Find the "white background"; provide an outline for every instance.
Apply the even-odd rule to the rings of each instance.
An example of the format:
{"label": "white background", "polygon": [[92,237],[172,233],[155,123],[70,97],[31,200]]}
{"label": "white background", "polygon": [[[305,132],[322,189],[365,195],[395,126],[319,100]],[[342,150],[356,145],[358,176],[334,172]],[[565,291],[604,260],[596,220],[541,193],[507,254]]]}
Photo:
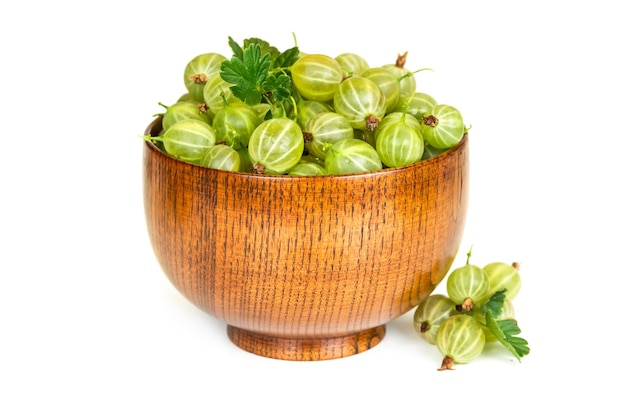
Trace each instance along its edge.
{"label": "white background", "polygon": [[[21,416],[382,415],[527,415],[538,411],[612,416],[623,412],[623,376],[624,202],[626,120],[623,7],[612,1],[526,2],[389,1],[385,2],[222,2],[156,1],[136,5],[132,2],[5,2],[0,8],[0,244],[0,416]],[[409,51],[408,68],[433,67],[434,71],[417,73],[418,88],[461,110],[470,130],[470,203],[463,243],[455,267],[473,244],[473,262],[481,266],[492,261],[521,262],[523,287],[514,304],[522,334],[532,350],[519,364],[506,350],[491,347],[478,359],[451,372],[436,372],[442,358],[436,348],[421,341],[412,327],[412,311],[388,324],[386,338],[374,349],[349,358],[315,363],[286,362],[254,356],[235,347],[226,336],[225,324],[198,310],[179,295],[163,274],[149,244],[143,215],[141,135],[154,114],[162,111],[157,102],[172,103],[183,93],[182,72],[187,61],[203,51],[230,54],[226,38],[262,37],[282,50],[293,45],[292,31],[302,51],[336,55],[343,52],[359,52],[373,65],[392,62],[399,52]]]}

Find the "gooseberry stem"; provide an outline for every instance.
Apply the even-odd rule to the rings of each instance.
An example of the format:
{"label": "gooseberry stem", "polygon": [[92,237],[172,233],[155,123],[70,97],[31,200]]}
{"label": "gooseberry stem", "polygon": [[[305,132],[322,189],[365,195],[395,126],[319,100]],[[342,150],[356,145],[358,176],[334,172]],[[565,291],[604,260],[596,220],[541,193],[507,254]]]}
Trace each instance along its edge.
{"label": "gooseberry stem", "polygon": [[347,74],[344,76],[343,77],[344,82],[345,80],[354,76],[354,72],[349,70],[349,69],[342,66],[341,69]]}
{"label": "gooseberry stem", "polygon": [[377,116],[371,114],[366,117],[366,129],[373,132],[379,124],[380,120]]}
{"label": "gooseberry stem", "polygon": [[143,135],[139,135],[140,139],[141,138],[145,141],[149,141],[155,143],[162,142],[162,140],[160,136]]}
{"label": "gooseberry stem", "polygon": [[438,371],[451,370],[456,370],[453,368],[454,362],[454,361],[451,357],[447,356],[445,356],[443,360],[440,368],[438,368]]}
{"label": "gooseberry stem", "polygon": [[467,312],[472,311],[474,307],[473,300],[470,298],[466,298],[463,302],[462,304],[456,306],[456,310],[459,311]]}
{"label": "gooseberry stem", "polygon": [[429,68],[422,68],[415,71],[406,73],[405,74],[398,78],[398,82],[415,74],[418,72],[424,71],[427,70],[434,71],[433,69]]}
{"label": "gooseberry stem", "polygon": [[466,266],[467,265],[469,265],[469,261],[472,254],[472,251],[473,245],[471,245],[469,250],[467,254]]}
{"label": "gooseberry stem", "polygon": [[228,103],[225,92],[224,91],[221,86],[219,86],[220,92],[220,96],[222,100],[223,105],[226,106],[228,105]]}
{"label": "gooseberry stem", "polygon": [[293,113],[292,118],[293,120],[297,120],[298,116],[298,105],[296,99],[292,96],[290,94],[289,98],[293,106]]}
{"label": "gooseberry stem", "polygon": [[432,115],[425,115],[422,117],[422,121],[424,125],[431,127],[436,127],[438,123],[438,120],[436,116]]}

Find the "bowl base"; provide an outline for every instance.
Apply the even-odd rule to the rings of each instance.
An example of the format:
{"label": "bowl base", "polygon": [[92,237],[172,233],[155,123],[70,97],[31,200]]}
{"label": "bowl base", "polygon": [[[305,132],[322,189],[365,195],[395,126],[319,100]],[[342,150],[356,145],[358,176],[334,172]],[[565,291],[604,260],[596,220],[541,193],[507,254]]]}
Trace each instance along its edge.
{"label": "bowl base", "polygon": [[386,330],[384,325],[352,334],[325,338],[285,338],[260,334],[228,325],[227,332],[229,338],[235,345],[244,350],[260,356],[277,359],[296,361],[312,361],[336,359],[351,356],[369,350],[378,344],[384,338]]}

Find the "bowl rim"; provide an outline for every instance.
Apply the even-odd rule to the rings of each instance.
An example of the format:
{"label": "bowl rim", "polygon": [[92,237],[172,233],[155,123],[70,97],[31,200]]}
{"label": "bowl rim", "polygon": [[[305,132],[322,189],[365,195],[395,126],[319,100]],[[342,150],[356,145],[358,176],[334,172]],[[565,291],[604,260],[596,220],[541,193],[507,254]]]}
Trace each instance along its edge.
{"label": "bowl rim", "polygon": [[357,173],[345,174],[312,175],[300,176],[296,176],[281,174],[262,174],[242,172],[227,171],[203,166],[187,162],[168,154],[158,147],[149,138],[156,137],[153,132],[158,128],[160,131],[163,116],[159,115],[150,122],[145,129],[144,134],[144,146],[152,152],[156,152],[173,161],[202,171],[219,173],[223,175],[240,176],[250,178],[263,178],[284,181],[309,181],[313,179],[318,180],[344,178],[364,178],[374,176],[389,175],[413,169],[417,167],[426,167],[430,165],[437,164],[440,159],[446,158],[452,153],[459,152],[461,148],[465,148],[469,139],[468,132],[466,131],[460,141],[453,147],[448,149],[436,156],[401,167],[386,167],[380,170]]}

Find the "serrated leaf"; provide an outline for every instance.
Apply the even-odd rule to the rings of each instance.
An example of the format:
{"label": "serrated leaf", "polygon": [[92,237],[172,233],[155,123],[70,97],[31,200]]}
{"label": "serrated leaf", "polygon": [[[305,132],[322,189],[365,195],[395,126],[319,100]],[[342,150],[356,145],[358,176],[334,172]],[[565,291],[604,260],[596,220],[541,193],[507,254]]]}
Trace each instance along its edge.
{"label": "serrated leaf", "polygon": [[222,61],[220,68],[221,72],[220,73],[222,79],[232,84],[237,84],[241,86],[245,86],[247,88],[249,84],[254,85],[248,81],[246,77],[247,71],[243,62],[237,57],[233,57],[230,61]]}
{"label": "serrated leaf", "polygon": [[262,95],[258,90],[250,89],[245,89],[238,86],[230,86],[231,90],[235,96],[244,102],[252,106],[259,104],[261,101]]}
{"label": "serrated leaf", "polygon": [[269,75],[263,84],[263,89],[267,91],[273,91],[274,97],[275,100],[280,102],[288,98],[291,94],[289,88],[291,85],[291,79],[287,76],[283,74],[277,76],[273,75]]}
{"label": "serrated leaf", "polygon": [[228,39],[228,43],[230,47],[233,52],[233,55],[241,60],[243,60],[243,50],[239,45],[233,38],[229,36]]}
{"label": "serrated leaf", "polygon": [[252,44],[256,44],[260,47],[261,55],[269,54],[271,61],[275,60],[280,54],[279,50],[271,45],[270,43],[262,39],[253,37],[244,40],[244,49],[248,47],[248,46]]}
{"label": "serrated leaf", "polygon": [[250,105],[255,105],[260,103],[261,99],[261,87],[268,74],[271,63],[270,58],[268,54],[261,56],[261,51],[259,45],[255,44],[250,44],[243,52],[243,60],[234,55],[231,60],[222,62],[220,76],[226,81],[232,84],[231,90],[236,97]]}
{"label": "serrated leaf", "polygon": [[[273,63],[273,57],[283,56],[268,43],[257,38],[245,39],[243,49],[229,36],[229,43],[234,54],[231,59],[222,62],[220,75],[223,80],[231,84],[231,91],[235,97],[250,105],[256,105],[264,101],[270,102],[286,100],[291,94],[290,88],[291,80],[287,74],[281,74],[277,76],[269,73]],[[294,52],[290,51],[282,58],[288,61]]]}
{"label": "serrated leaf", "polygon": [[277,84],[275,88],[275,95],[277,100],[281,101],[285,100],[291,96],[291,92],[290,90],[291,84],[291,80],[288,76],[280,74],[277,80]]}
{"label": "serrated leaf", "polygon": [[289,49],[280,54],[274,61],[272,65],[272,69],[283,68],[288,68],[292,66],[296,62],[299,57],[300,53],[299,49],[297,46]]}
{"label": "serrated leaf", "polygon": [[488,310],[493,314],[494,317],[499,317],[501,314],[505,299],[505,295],[506,289],[503,289],[498,291],[491,295],[488,301],[484,304],[485,310],[485,315]]}
{"label": "serrated leaf", "polygon": [[522,333],[515,320],[508,319],[496,321],[493,317],[493,313],[491,311],[487,311],[485,318],[486,318],[486,326],[494,335],[503,346],[508,350],[520,361],[523,356],[527,355],[530,351],[528,343],[525,339],[515,336],[516,335]]}
{"label": "serrated leaf", "polygon": [[270,55],[268,54],[261,55],[261,51],[259,45],[253,44],[244,50],[244,63],[248,71],[249,80],[253,82],[256,87],[260,87],[267,76],[271,65]]}

